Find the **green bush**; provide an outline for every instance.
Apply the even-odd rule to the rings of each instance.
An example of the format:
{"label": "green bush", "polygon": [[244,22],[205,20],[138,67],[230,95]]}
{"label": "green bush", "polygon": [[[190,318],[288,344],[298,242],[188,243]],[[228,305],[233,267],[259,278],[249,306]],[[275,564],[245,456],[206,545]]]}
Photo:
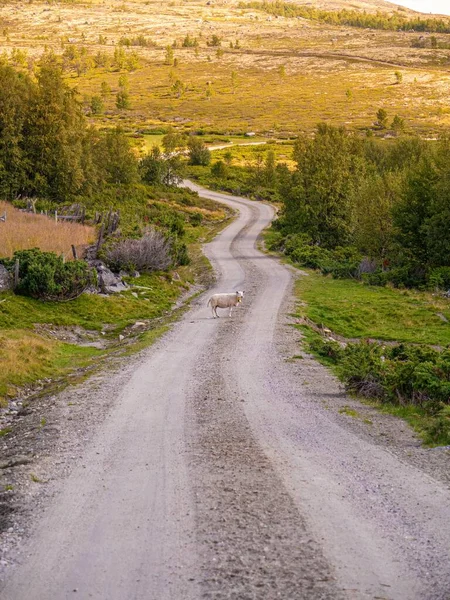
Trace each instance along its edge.
{"label": "green bush", "polygon": [[421,288],[427,283],[426,270],[416,264],[411,263],[400,266],[396,266],[388,270],[383,271],[379,269],[372,273],[365,273],[361,275],[361,279],[367,284],[377,286],[383,286],[390,284],[398,288]]}
{"label": "green bush", "polygon": [[204,166],[209,166],[211,159],[211,152],[203,141],[195,137],[190,137],[188,144],[189,164],[193,165]]}
{"label": "green bush", "polygon": [[36,248],[29,250],[23,250],[15,252],[13,258],[9,263],[11,270],[16,260],[19,259],[19,282],[15,290],[15,294],[30,296],[37,299],[59,301],[73,299],[82,293],[86,288],[95,283],[96,276],[86,262],[78,260],[65,263],[63,258],[51,252],[43,252]]}
{"label": "green bush", "polygon": [[214,163],[211,168],[211,172],[213,176],[219,179],[225,179],[229,176],[229,171],[227,166],[224,161],[220,160]]}
{"label": "green bush", "polygon": [[189,218],[189,221],[192,226],[196,227],[202,224],[203,220],[203,216],[201,213],[197,212],[193,213],[192,213]]}
{"label": "green bush", "polygon": [[362,257],[355,247],[338,247],[329,253],[329,257],[324,257],[320,268],[323,274],[326,275],[331,274],[335,279],[350,278],[356,278],[359,274],[359,268]]}
{"label": "green bush", "polygon": [[179,265],[184,266],[189,264],[190,262],[187,245],[181,240],[176,237],[173,238],[171,252],[172,256],[174,265]]}
{"label": "green bush", "polygon": [[388,369],[386,375],[386,390],[392,400],[396,400],[400,403],[410,403],[424,407],[431,413],[437,412],[442,402],[450,405],[450,350],[439,351],[429,347],[415,346],[403,344],[389,349],[387,356]]}
{"label": "green bush", "polygon": [[419,430],[425,443],[435,445],[450,445],[450,347],[440,351],[428,346],[421,346],[410,344],[400,344],[393,346],[385,346],[372,342],[350,343],[343,349],[338,343],[315,334],[311,335],[308,348],[327,364],[331,364],[348,391],[370,399],[376,399],[383,404],[400,407],[401,412],[409,408],[406,414],[421,415]]}
{"label": "green bush", "polygon": [[275,251],[280,251],[284,244],[284,237],[282,233],[273,228],[271,228],[267,233],[265,239],[266,246],[268,250]]}
{"label": "green bush", "polygon": [[426,281],[426,274],[425,269],[423,269],[414,264],[408,264],[403,266],[395,267],[389,270],[387,275],[388,281],[396,287],[418,288],[424,285]]}
{"label": "green bush", "polygon": [[409,404],[422,407],[430,414],[436,414],[440,409],[442,404],[450,405],[450,349],[441,352],[432,348],[405,344],[389,347],[383,347],[378,344],[365,342],[358,344],[348,344],[339,361],[338,372],[349,390],[367,397],[376,397],[385,402],[400,405]]}
{"label": "green bush", "polygon": [[366,342],[362,342],[359,344],[348,344],[343,352],[338,367],[338,373],[340,377],[345,383],[348,390],[363,396],[373,398],[382,398],[385,396],[384,383],[385,374],[384,372],[385,366],[383,358],[383,348],[377,344]]}
{"label": "green bush", "polygon": [[312,339],[309,343],[309,347],[312,352],[334,363],[336,363],[342,358],[343,354],[343,349],[338,342],[319,336]]}
{"label": "green bush", "polygon": [[331,275],[336,278],[352,278],[357,276],[360,263],[361,263],[361,254],[353,247],[338,247],[333,250],[329,250],[320,246],[312,244],[308,234],[291,234],[285,237],[284,251],[293,261],[304,267],[320,270],[325,275]]}
{"label": "green bush", "polygon": [[389,281],[389,272],[379,269],[372,273],[363,273],[361,276],[362,281],[368,285],[379,286],[385,286]]}
{"label": "green bush", "polygon": [[450,267],[439,267],[430,271],[428,278],[428,284],[430,288],[437,288],[446,290],[450,289]]}
{"label": "green bush", "polygon": [[291,234],[286,237],[284,249],[286,255],[287,255],[295,262],[302,266],[314,269],[321,269],[322,265],[325,261],[330,259],[331,255],[330,251],[319,246],[315,245],[311,245],[309,237],[305,234]]}

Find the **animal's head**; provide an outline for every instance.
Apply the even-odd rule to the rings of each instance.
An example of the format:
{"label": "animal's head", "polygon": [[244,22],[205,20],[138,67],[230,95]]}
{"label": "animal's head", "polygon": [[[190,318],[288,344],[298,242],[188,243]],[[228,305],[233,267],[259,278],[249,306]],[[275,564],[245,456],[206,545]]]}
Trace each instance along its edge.
{"label": "animal's head", "polygon": [[238,302],[241,302],[244,296],[244,291],[236,291],[236,294]]}

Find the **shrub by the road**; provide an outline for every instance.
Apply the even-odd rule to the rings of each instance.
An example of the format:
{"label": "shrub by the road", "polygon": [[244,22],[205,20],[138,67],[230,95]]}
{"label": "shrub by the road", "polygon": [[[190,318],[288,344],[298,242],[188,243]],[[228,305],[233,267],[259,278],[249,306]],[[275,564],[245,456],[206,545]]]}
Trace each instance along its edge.
{"label": "shrub by the road", "polygon": [[308,234],[289,234],[284,240],[274,236],[272,243],[269,244],[270,249],[279,249],[281,244],[284,253],[300,266],[319,270],[325,275],[331,275],[336,278],[354,278],[359,276],[360,267],[362,260],[362,256],[355,247],[351,246],[345,247],[337,247],[332,250],[313,244]]}
{"label": "shrub by the road", "polygon": [[155,229],[149,229],[145,235],[139,239],[127,239],[118,243],[109,250],[106,255],[106,261],[113,271],[117,271],[124,270],[130,272],[136,271],[144,272],[148,272],[167,269],[172,262],[172,254],[171,256],[172,243],[170,239]]}
{"label": "shrub by the road", "polygon": [[51,252],[44,252],[35,248],[30,250],[24,250],[15,252],[11,260],[4,260],[3,262],[9,270],[13,269],[16,260],[19,260],[19,281],[15,290],[16,294],[28,296],[38,299],[53,301],[67,300],[75,298],[89,286],[95,282],[95,275],[86,262],[78,260],[65,262],[63,257]]}
{"label": "shrub by the road", "polygon": [[343,349],[337,343],[323,338],[315,337],[310,343],[310,348],[317,354],[334,363],[337,374],[345,384],[348,391],[370,399],[376,399],[386,406],[391,405],[399,407],[417,407],[427,416],[421,428],[427,443],[450,444],[450,348],[440,351],[427,346],[418,346],[411,344],[402,344],[391,346],[386,346],[365,341],[358,343],[350,343]]}

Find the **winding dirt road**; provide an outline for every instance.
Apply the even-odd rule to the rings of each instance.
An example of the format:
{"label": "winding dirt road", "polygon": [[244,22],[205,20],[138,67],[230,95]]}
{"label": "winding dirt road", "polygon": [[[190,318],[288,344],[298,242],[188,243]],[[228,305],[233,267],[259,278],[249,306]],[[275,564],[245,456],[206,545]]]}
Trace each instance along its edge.
{"label": "winding dirt road", "polygon": [[[2,600],[60,600],[69,598],[105,600],[193,600],[206,599],[261,600],[327,599],[446,600],[450,598],[450,492],[444,481],[407,462],[386,447],[347,426],[324,405],[342,394],[333,378],[315,361],[287,361],[295,352],[296,334],[286,321],[291,299],[292,276],[289,269],[255,249],[258,235],[274,216],[272,207],[204,190],[203,194],[238,209],[240,216],[205,249],[218,274],[215,291],[246,290],[245,301],[231,318],[212,319],[204,296],[200,297],[177,325],[149,350],[126,378],[111,374],[110,388],[115,389],[111,409],[69,476],[59,481],[59,486],[22,552],[21,564],[11,571],[0,592]],[[312,389],[304,378],[317,382]]]}

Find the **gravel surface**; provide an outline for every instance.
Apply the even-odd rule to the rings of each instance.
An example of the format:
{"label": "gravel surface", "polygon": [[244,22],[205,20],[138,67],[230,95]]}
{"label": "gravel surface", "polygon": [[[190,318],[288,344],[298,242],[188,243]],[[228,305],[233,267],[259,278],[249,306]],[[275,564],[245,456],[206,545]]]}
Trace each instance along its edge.
{"label": "gravel surface", "polygon": [[[180,322],[150,349],[78,386],[33,402],[29,414],[19,414],[14,432],[2,442],[7,461],[22,457],[17,465],[3,467],[4,500],[1,600],[58,600],[70,597],[110,600],[270,599],[331,599],[448,600],[450,596],[450,503],[448,450],[424,450],[406,424],[346,397],[333,376],[309,356],[293,360],[300,352],[298,331],[291,326],[293,271],[255,249],[258,233],[272,220],[272,207],[210,192],[204,194],[240,209],[240,216],[205,249],[219,276],[213,292],[245,289],[244,301],[231,318],[212,319],[206,294],[196,300]],[[338,411],[347,406],[357,411],[357,418]]]}

